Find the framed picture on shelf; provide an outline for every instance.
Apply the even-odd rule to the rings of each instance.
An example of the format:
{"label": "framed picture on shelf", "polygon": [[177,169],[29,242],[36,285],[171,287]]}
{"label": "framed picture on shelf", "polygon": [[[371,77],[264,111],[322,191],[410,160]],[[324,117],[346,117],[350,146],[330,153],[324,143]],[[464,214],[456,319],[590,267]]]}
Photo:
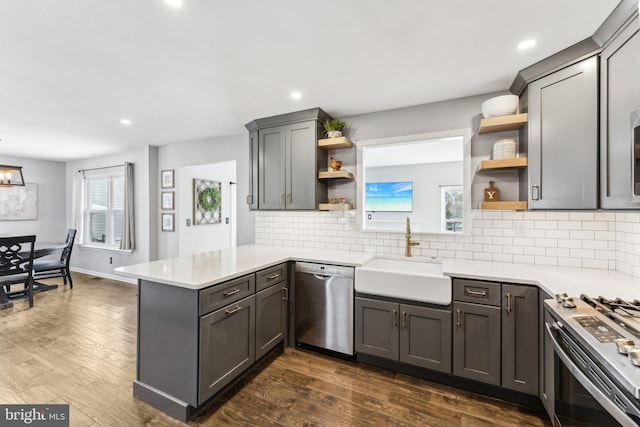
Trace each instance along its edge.
{"label": "framed picture on shelf", "polygon": [[161,173],[161,188],[165,189],[166,188],[174,188],[174,171],[173,169],[171,170],[163,170]]}
{"label": "framed picture on shelf", "polygon": [[162,213],[161,216],[161,230],[164,231],[168,231],[172,232],[175,231],[175,214],[173,213]]}
{"label": "framed picture on shelf", "polygon": [[174,194],[173,190],[168,192],[161,192],[162,196],[161,207],[162,210],[173,210],[174,208]]}

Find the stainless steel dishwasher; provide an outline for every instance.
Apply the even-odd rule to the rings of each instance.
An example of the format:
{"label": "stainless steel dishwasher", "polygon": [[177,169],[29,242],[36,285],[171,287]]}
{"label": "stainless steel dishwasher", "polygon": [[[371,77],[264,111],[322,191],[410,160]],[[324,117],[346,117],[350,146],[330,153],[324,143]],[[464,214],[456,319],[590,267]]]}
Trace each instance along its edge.
{"label": "stainless steel dishwasher", "polygon": [[301,262],[297,262],[295,270],[295,337],[296,343],[308,344],[317,347],[349,355],[354,355],[354,268]]}

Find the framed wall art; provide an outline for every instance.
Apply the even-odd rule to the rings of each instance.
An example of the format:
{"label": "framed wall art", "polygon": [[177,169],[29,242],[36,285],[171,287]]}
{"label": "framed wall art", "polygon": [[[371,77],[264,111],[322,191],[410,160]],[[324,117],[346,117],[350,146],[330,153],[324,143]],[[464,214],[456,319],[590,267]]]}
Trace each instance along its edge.
{"label": "framed wall art", "polygon": [[168,192],[162,192],[161,203],[161,209],[164,210],[173,210],[175,206],[174,201],[174,193],[175,192],[172,191]]}
{"label": "framed wall art", "polygon": [[38,208],[38,188],[37,184],[28,183],[23,186],[16,186],[0,188],[0,220],[36,220]]}
{"label": "framed wall art", "polygon": [[161,230],[163,231],[167,231],[171,232],[175,231],[175,214],[173,213],[162,213],[161,216]]}
{"label": "framed wall art", "polygon": [[193,180],[194,195],[193,206],[193,221],[194,225],[212,224],[221,223],[221,213],[222,195],[220,182],[197,178]]}
{"label": "framed wall art", "polygon": [[165,189],[170,188],[174,188],[174,171],[173,169],[171,170],[163,170],[161,173],[161,188]]}

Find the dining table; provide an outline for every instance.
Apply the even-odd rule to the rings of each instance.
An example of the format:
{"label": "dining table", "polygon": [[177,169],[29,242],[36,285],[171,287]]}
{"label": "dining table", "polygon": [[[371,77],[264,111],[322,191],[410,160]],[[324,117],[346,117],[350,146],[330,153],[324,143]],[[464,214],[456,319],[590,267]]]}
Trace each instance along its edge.
{"label": "dining table", "polygon": [[[41,258],[47,256],[56,254],[63,251],[67,244],[66,242],[40,242],[36,241],[34,246],[33,259]],[[0,278],[0,310],[12,307],[13,305],[13,299],[20,298],[28,294],[24,291],[16,291],[7,293],[1,281],[1,276]],[[33,281],[33,294],[51,290],[58,288],[58,284],[51,284],[51,285],[36,281]],[[30,251],[19,252],[19,255],[25,258],[29,258]]]}

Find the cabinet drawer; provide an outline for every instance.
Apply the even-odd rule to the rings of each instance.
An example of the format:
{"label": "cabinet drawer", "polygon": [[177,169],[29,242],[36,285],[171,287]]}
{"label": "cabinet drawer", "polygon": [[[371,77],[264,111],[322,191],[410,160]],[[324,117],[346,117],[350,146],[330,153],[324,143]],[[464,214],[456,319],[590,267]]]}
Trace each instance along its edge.
{"label": "cabinet drawer", "polygon": [[278,265],[262,270],[256,273],[256,291],[262,290],[274,284],[282,281],[287,279],[287,263],[283,263]]}
{"label": "cabinet drawer", "polygon": [[200,291],[199,300],[199,313],[201,316],[226,305],[234,302],[253,294],[255,291],[255,275],[251,274],[226,282],[210,287]]}
{"label": "cabinet drawer", "polygon": [[496,306],[500,306],[501,301],[500,284],[498,283],[462,279],[453,279],[453,299],[457,301],[461,301]]}

